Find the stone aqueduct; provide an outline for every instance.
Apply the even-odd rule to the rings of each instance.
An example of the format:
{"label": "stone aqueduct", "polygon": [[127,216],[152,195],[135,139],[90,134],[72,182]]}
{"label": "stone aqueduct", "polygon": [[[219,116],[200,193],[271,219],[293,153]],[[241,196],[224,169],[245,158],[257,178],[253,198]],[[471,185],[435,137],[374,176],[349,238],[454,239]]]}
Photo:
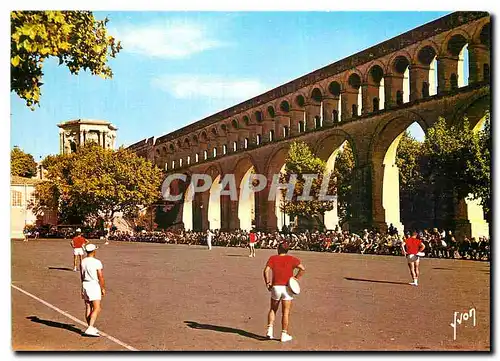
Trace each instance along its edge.
{"label": "stone aqueduct", "polygon": [[[211,174],[212,179],[230,173],[235,174],[237,186],[241,186],[250,169],[267,176],[279,173],[283,166],[291,142],[298,140],[307,142],[317,155],[333,166],[337,150],[346,140],[351,144],[355,158],[351,229],[357,230],[373,226],[384,229],[391,223],[401,227],[399,216],[399,180],[395,157],[400,136],[412,123],[417,122],[425,132],[441,116],[451,122],[461,121],[466,115],[473,126],[481,121],[490,107],[490,18],[487,12],[455,12],[301,77],[258,96],[161,137],[145,139],[128,147],[142,157],[146,157],[169,173],[183,173],[189,175],[196,173]],[[256,228],[272,230],[283,225],[276,202],[267,200],[269,187],[262,191],[254,194],[251,204],[246,200],[231,201],[228,196],[219,196],[215,205],[209,191],[196,195],[192,203],[178,202],[170,212],[176,212],[176,223],[184,222],[185,228],[204,229],[213,228],[232,229],[249,227],[249,212]],[[453,225],[459,233],[478,235],[484,233],[487,226],[482,216],[477,215],[478,206],[461,200],[454,207]],[[464,78],[463,59],[468,51],[468,85]],[[242,208],[247,208],[246,216],[241,216]]]}

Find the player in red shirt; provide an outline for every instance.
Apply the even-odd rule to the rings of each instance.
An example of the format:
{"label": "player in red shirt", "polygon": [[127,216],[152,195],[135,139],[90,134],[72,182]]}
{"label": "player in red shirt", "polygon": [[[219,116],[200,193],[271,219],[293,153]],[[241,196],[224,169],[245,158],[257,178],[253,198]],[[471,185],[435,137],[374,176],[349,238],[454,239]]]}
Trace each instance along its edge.
{"label": "player in red shirt", "polygon": [[83,254],[84,256],[83,246],[90,242],[84,238],[81,234],[81,230],[79,227],[76,231],[76,235],[72,240],[70,243],[73,248],[73,253],[74,267],[73,271],[77,271],[77,267],[81,264],[82,258]]}
{"label": "player in red shirt", "polygon": [[417,232],[413,231],[410,238],[406,239],[405,243],[403,247],[403,255],[407,257],[409,267],[411,276],[413,281],[410,285],[418,286],[419,268],[419,257],[417,254],[425,249],[425,245],[417,237]]}
{"label": "player in red shirt", "polygon": [[255,232],[252,229],[249,234],[249,243],[250,253],[249,257],[255,257],[255,247],[256,241],[257,241]]}
{"label": "player in red shirt", "polygon": [[[293,277],[299,280],[305,272],[305,268],[298,258],[288,255],[288,245],[285,241],[278,245],[278,254],[270,257],[264,269],[263,274],[266,286],[271,292],[270,309],[268,315],[267,337],[273,339],[273,327],[275,319],[275,315],[281,302],[282,308],[282,328],[281,341],[284,342],[292,340],[292,336],[288,333],[290,308],[293,298],[290,291],[287,286],[290,278]],[[294,277],[294,269],[299,269],[298,273]],[[272,281],[270,281],[270,270],[272,270]]]}

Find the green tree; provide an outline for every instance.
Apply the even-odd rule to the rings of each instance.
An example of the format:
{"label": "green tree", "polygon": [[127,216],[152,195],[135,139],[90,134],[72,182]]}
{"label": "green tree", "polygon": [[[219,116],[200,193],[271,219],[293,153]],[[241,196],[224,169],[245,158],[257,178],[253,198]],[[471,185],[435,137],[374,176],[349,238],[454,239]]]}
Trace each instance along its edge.
{"label": "green tree", "polygon": [[334,174],[337,180],[336,184],[337,186],[338,218],[341,225],[347,222],[351,219],[352,184],[353,171],[355,164],[353,152],[349,143],[347,141],[340,151],[335,161]]}
{"label": "green tree", "polygon": [[477,197],[483,200],[482,204],[486,215],[486,219],[491,223],[492,218],[491,213],[492,206],[491,201],[491,153],[492,149],[491,138],[491,132],[490,113],[488,112],[484,126],[484,127],[479,133],[480,154],[483,160],[484,176],[480,178],[481,181],[478,186],[476,192]]}
{"label": "green tree", "polygon": [[47,155],[41,162],[42,167],[45,169],[47,169],[57,162],[60,158],[58,155]]}
{"label": "green tree", "polygon": [[487,213],[490,205],[491,159],[491,139],[489,121],[487,119],[485,128],[477,132],[472,129],[467,119],[453,124],[448,124],[444,118],[440,118],[428,132],[425,142],[426,151],[429,158],[429,169],[431,181],[439,192],[451,189],[456,199],[463,199],[469,197],[480,200]]}
{"label": "green tree", "polygon": [[103,149],[97,145],[91,144],[80,148],[77,152],[65,155],[52,156],[47,171],[47,180],[36,186],[37,202],[32,206],[37,213],[47,209],[57,209],[61,219],[66,219],[70,216],[79,217],[84,221],[93,222],[100,218],[110,222],[118,211],[127,217],[135,217],[140,206],[148,206],[161,197],[160,186],[162,179],[162,171],[148,161],[123,148],[116,151]]}
{"label": "green tree", "polygon": [[27,153],[26,153],[17,147],[14,147],[11,151],[11,175],[24,177],[31,178],[37,174],[37,165],[32,155]]}
{"label": "green tree", "polygon": [[113,74],[107,63],[109,57],[114,58],[121,48],[121,44],[108,34],[106,27],[108,19],[96,20],[92,12],[88,11],[11,11],[11,90],[26,101],[27,106],[34,110],[34,105],[39,105],[43,73],[42,69],[44,61],[50,57],[58,58],[60,65],[64,63],[72,74],[78,74],[81,69],[88,70],[94,75],[98,75],[104,78],[111,78]]}
{"label": "green tree", "polygon": [[[280,205],[280,209],[292,217],[299,216],[311,221],[315,219],[323,222],[324,213],[333,209],[334,202],[321,199],[321,189],[323,180],[325,177],[326,163],[322,160],[314,155],[307,144],[303,142],[292,142],[285,164],[285,171],[281,177],[281,183],[290,182],[292,175],[297,175],[293,196],[290,200],[286,200]],[[329,180],[326,190],[325,195],[335,195],[335,183],[331,174],[328,174]],[[306,183],[305,174],[313,175],[317,178],[312,181],[311,188],[309,194],[303,194]],[[298,197],[307,195],[311,196],[311,200],[302,200]],[[282,190],[285,199],[287,190]]]}
{"label": "green tree", "polygon": [[400,140],[397,151],[396,164],[399,169],[400,180],[400,191],[409,193],[413,192],[419,188],[423,181],[423,177],[421,171],[421,165],[424,154],[424,148],[421,142],[418,141],[405,130]]}
{"label": "green tree", "polygon": [[411,229],[419,229],[431,227],[434,220],[435,202],[434,192],[427,179],[428,157],[423,142],[419,142],[405,130],[401,138],[397,149],[396,160],[396,164],[399,170],[400,202],[401,221]]}

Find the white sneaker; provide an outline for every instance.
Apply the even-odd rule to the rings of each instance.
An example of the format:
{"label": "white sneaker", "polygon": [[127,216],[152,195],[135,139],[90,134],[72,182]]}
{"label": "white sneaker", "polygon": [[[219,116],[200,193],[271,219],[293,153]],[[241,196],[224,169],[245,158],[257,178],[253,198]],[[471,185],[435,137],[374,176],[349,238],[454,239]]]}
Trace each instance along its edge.
{"label": "white sneaker", "polygon": [[281,342],[285,342],[290,341],[294,338],[293,337],[286,333],[282,332],[281,337]]}
{"label": "white sneaker", "polygon": [[75,266],[73,270],[75,273],[77,270],[77,268]]}
{"label": "white sneaker", "polygon": [[266,335],[268,339],[273,339],[274,335],[273,337],[273,327],[269,327],[268,326]]}
{"label": "white sneaker", "polygon": [[416,286],[418,286],[418,283],[416,282],[412,282],[410,283],[409,284],[409,285]]}
{"label": "white sneaker", "polygon": [[248,257],[250,258],[254,256],[250,255]]}
{"label": "white sneaker", "polygon": [[84,334],[88,335],[93,336],[99,337],[100,336],[97,329],[95,327],[89,326],[84,332]]}

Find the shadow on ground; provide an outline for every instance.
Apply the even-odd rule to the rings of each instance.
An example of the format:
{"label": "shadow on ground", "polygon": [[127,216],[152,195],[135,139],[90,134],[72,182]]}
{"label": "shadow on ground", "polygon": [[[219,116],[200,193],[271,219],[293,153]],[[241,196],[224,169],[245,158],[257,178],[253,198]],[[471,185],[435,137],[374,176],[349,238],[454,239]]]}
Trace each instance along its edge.
{"label": "shadow on ground", "polygon": [[407,285],[410,283],[391,281],[380,280],[362,279],[358,278],[344,277],[344,279],[351,281],[355,281],[366,282],[375,283],[394,284],[403,285]]}
{"label": "shadow on ground", "polygon": [[201,329],[208,330],[225,333],[231,333],[254,339],[260,341],[267,341],[270,340],[263,336],[252,333],[239,329],[229,327],[213,325],[209,324],[203,324],[192,321],[183,321],[187,326],[194,329]]}
{"label": "shadow on ground", "polygon": [[29,317],[25,317],[33,322],[43,324],[52,327],[64,329],[74,332],[78,334],[82,335],[82,331],[74,326],[73,324],[62,323],[48,320],[41,319],[36,316],[27,316]]}
{"label": "shadow on ground", "polygon": [[48,267],[48,269],[53,270],[69,271],[72,271],[73,273],[73,269],[72,268],[64,267]]}

